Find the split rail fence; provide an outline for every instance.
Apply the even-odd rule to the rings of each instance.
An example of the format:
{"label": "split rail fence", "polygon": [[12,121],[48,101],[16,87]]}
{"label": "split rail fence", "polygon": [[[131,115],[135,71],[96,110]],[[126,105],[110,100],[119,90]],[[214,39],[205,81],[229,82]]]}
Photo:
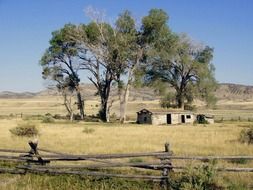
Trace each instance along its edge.
{"label": "split rail fence", "polygon": [[[38,147],[38,142],[34,141],[29,141],[30,151],[0,149],[0,161],[6,161],[21,162],[15,167],[0,167],[0,173],[21,174],[31,173],[40,174],[58,175],[65,174],[100,177],[105,178],[111,177],[131,179],[137,179],[159,181],[162,187],[167,188],[169,181],[169,173],[186,169],[186,166],[174,166],[172,160],[187,160],[189,161],[194,160],[206,162],[214,160],[226,160],[224,161],[233,160],[233,161],[240,160],[253,160],[253,156],[175,156],[171,150],[169,143],[166,143],[164,151],[157,152],[139,153],[113,154],[99,154],[75,155],[57,152],[44,149]],[[119,173],[114,170],[105,170],[112,168],[136,168],[142,170],[156,170],[155,174],[151,175],[144,174],[140,175]],[[217,171],[228,172],[253,172],[253,168],[216,168]],[[135,158],[150,158],[151,162],[144,162]],[[134,162],[127,162],[126,159],[132,159]],[[57,165],[58,162],[64,162],[64,164]],[[66,162],[70,162],[70,165],[66,165]]]}

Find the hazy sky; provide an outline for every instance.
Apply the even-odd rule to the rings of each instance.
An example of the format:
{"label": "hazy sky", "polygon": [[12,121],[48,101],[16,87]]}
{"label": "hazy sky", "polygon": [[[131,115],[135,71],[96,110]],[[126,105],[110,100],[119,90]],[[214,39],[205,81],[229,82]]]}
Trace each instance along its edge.
{"label": "hazy sky", "polygon": [[85,7],[90,6],[100,9],[105,9],[108,20],[114,20],[120,12],[126,9],[130,10],[136,18],[140,18],[148,13],[151,8],[162,8],[169,14],[170,18],[168,23],[171,29],[176,32],[189,34],[192,38],[210,46],[215,48],[214,58],[213,62],[216,68],[216,77],[219,82],[226,82],[253,85],[253,0],[134,0],[74,0],[0,0],[0,62],[1,66],[0,73],[0,91],[8,90],[15,91],[37,91],[45,88],[41,75],[41,68],[38,63],[45,49],[49,46],[48,42],[51,37],[51,32],[60,28],[65,24],[70,22],[75,24],[90,22],[84,13]]}

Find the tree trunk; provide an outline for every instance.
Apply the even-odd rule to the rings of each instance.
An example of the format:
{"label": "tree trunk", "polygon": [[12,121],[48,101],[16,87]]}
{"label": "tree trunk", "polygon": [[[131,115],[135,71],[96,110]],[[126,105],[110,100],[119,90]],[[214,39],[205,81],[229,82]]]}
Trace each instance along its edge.
{"label": "tree trunk", "polygon": [[183,111],[184,109],[184,101],[185,99],[183,94],[181,93],[183,92],[179,92],[177,95],[177,99],[176,97],[177,100],[177,104],[178,108],[182,109]]}
{"label": "tree trunk", "polygon": [[110,118],[108,114],[110,111],[108,109],[108,100],[109,96],[108,98],[106,94],[105,96],[101,96],[101,105],[99,113],[100,119],[104,122],[109,122],[110,120]]}
{"label": "tree trunk", "polygon": [[73,121],[73,112],[68,106],[66,101],[64,101],[64,105],[66,109],[68,112],[70,119],[69,117],[70,121]]}
{"label": "tree trunk", "polygon": [[122,119],[124,116],[123,117],[124,113],[123,115],[124,110],[124,106],[123,101],[124,103],[123,98],[123,94],[122,94],[123,92],[122,88],[124,87],[119,87],[118,85],[118,91],[119,103],[120,117],[120,122],[124,119]]}
{"label": "tree trunk", "polygon": [[84,118],[84,102],[82,98],[79,86],[76,87],[77,95],[77,100],[78,108],[80,111],[80,115],[82,121]]}
{"label": "tree trunk", "polygon": [[109,122],[109,120],[110,118],[108,114],[110,111],[108,106],[108,102],[110,94],[111,84],[112,80],[109,76],[105,83],[103,89],[100,94],[101,100],[101,106],[99,116],[100,114],[100,119],[105,122]]}
{"label": "tree trunk", "polygon": [[126,114],[127,106],[129,95],[130,88],[133,81],[133,77],[135,68],[139,65],[139,62],[140,60],[143,55],[143,49],[139,49],[136,56],[134,63],[130,68],[128,75],[128,79],[124,94],[123,100],[122,103],[122,117],[120,118],[120,122],[123,123],[125,123],[126,119]]}
{"label": "tree trunk", "polygon": [[126,116],[127,104],[128,102],[130,89],[133,77],[133,73],[135,66],[133,66],[130,70],[129,72],[127,84],[125,88],[124,96],[122,101],[120,103],[121,111],[120,109],[121,113],[120,123],[121,121],[121,123],[125,123],[126,121]]}
{"label": "tree trunk", "polygon": [[63,93],[64,101],[64,105],[70,117],[70,119],[69,117],[70,121],[73,121],[73,109],[71,107],[71,98],[69,102],[67,99],[67,95],[68,96],[64,91]]}
{"label": "tree trunk", "polygon": [[101,107],[99,112],[100,118],[102,121],[107,122],[108,122],[107,109],[107,101],[105,99],[101,97]]}
{"label": "tree trunk", "polygon": [[125,123],[126,121],[126,113],[128,100],[129,96],[130,86],[131,86],[129,82],[126,87],[122,103],[121,102],[122,106],[121,104],[122,108],[121,113],[122,114],[120,120],[121,123]]}

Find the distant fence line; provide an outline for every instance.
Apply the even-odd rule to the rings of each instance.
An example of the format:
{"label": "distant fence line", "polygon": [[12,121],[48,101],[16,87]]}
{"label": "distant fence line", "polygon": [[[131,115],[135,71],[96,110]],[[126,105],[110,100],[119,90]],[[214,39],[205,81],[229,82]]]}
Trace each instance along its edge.
{"label": "distant fence line", "polygon": [[[156,152],[115,154],[93,154],[79,155],[69,154],[38,148],[38,142],[29,141],[30,151],[6,149],[0,149],[0,161],[11,161],[24,163],[13,168],[7,167],[0,167],[0,173],[21,174],[31,173],[40,174],[60,175],[63,174],[79,175],[99,177],[113,177],[131,179],[138,179],[158,181],[160,182],[162,188],[168,188],[169,180],[169,173],[180,170],[184,170],[188,167],[182,166],[174,166],[172,160],[195,160],[207,162],[213,160],[253,160],[253,156],[177,156],[172,153],[169,143],[166,143],[164,151]],[[148,170],[161,171],[159,175],[149,175],[145,174],[141,175],[129,174],[122,174],[98,171],[97,170],[108,168],[119,168],[121,167],[139,168]],[[115,159],[135,158],[139,158],[141,157],[151,157],[156,159],[158,161],[148,162],[124,162],[115,161]],[[216,168],[217,171],[226,172],[253,172],[253,168]],[[51,162],[58,162],[60,161],[68,162],[69,161],[87,161],[82,165],[78,164],[66,165],[50,165]],[[82,169],[86,169],[86,171],[82,171]],[[38,153],[43,151],[43,154]]]}

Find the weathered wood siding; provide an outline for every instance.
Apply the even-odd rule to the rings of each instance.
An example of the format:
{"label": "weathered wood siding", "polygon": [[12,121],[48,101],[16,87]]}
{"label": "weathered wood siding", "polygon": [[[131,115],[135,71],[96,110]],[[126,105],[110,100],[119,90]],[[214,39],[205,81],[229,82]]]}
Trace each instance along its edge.
{"label": "weathered wood siding", "polygon": [[148,124],[151,124],[152,123],[151,118],[151,117],[150,113],[139,113],[141,114],[137,114],[137,123],[142,124],[146,124],[144,123]]}

